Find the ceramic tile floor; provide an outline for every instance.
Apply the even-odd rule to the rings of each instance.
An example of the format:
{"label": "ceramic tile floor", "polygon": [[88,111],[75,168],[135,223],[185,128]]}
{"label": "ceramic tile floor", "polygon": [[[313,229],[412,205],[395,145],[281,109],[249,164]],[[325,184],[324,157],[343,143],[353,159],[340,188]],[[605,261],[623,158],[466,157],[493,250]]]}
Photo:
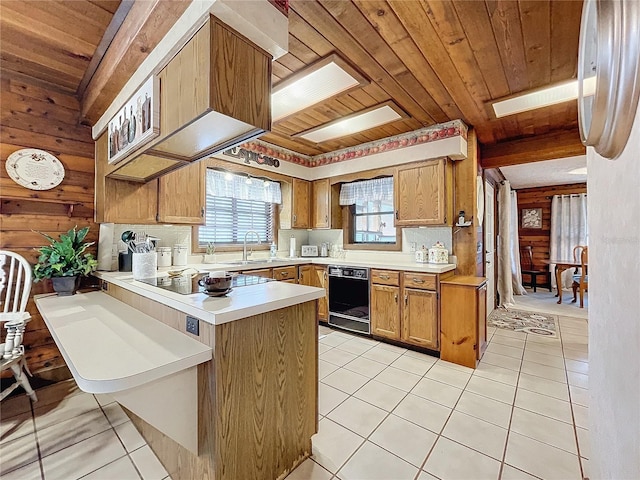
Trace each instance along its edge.
{"label": "ceramic tile floor", "polygon": [[[313,455],[286,478],[293,480],[339,479],[344,480],[513,479],[580,479],[588,476],[588,372],[587,323],[583,318],[559,317],[560,339],[551,339],[490,328],[488,350],[476,371],[408,350],[321,327],[319,373],[319,433],[313,437]],[[162,480],[167,474],[119,406],[105,397],[81,393],[70,381],[37,391],[40,401],[32,407],[24,395],[2,403],[0,430],[0,474],[4,480],[59,479]]]}
{"label": "ceramic tile floor", "polygon": [[37,390],[39,402],[31,405],[26,396],[13,397],[2,402],[0,409],[0,477],[4,480],[73,480],[81,478],[85,480],[157,480],[170,479],[167,473],[119,405],[107,396],[94,396],[80,391],[72,380]]}
{"label": "ceramic tile floor", "polygon": [[488,349],[476,371],[422,354],[345,333],[322,328],[320,342],[319,433],[313,437],[313,455],[287,478],[294,480],[336,479],[347,480],[425,480],[434,478],[460,480],[501,479],[581,479],[588,476],[588,340],[586,319],[559,316],[560,336],[555,339],[490,328]]}

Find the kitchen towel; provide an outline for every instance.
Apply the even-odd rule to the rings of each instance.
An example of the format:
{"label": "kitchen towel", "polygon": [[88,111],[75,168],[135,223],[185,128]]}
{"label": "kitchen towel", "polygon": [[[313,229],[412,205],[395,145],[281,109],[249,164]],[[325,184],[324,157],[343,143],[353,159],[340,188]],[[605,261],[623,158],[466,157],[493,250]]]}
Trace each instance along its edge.
{"label": "kitchen towel", "polygon": [[113,249],[114,241],[114,223],[102,223],[99,227],[98,254],[97,252],[98,265],[97,269],[101,271],[110,271],[115,270]]}

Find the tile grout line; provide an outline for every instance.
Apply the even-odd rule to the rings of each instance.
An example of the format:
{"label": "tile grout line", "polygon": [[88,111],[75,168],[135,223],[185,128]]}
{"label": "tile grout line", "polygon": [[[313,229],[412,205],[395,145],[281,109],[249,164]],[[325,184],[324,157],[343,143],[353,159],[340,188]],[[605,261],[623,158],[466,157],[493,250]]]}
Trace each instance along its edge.
{"label": "tile grout line", "polygon": [[[569,380],[567,371],[566,360],[564,356],[564,342],[561,340],[563,352],[563,362],[565,366],[565,372],[567,379],[567,384],[572,420],[572,424],[575,442],[576,442],[576,449],[580,470],[581,478],[585,479],[585,473],[583,465],[582,457],[580,453],[580,443],[578,439],[576,420],[575,421],[574,405],[572,400],[572,396],[571,389],[569,385]],[[562,328],[559,324],[559,328],[562,335]]]}
{"label": "tile grout line", "polygon": [[31,420],[33,424],[34,438],[35,438],[36,446],[38,457],[38,462],[41,476],[41,480],[45,480],[44,469],[42,461],[42,457],[38,435],[38,431],[37,426],[35,420],[35,410],[33,402],[29,398],[31,416]]}

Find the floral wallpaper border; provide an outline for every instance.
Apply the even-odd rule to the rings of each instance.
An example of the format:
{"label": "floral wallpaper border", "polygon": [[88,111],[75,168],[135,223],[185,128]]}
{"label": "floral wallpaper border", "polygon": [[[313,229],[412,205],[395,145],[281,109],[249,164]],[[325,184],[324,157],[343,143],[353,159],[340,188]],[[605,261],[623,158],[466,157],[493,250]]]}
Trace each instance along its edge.
{"label": "floral wallpaper border", "polygon": [[301,154],[258,140],[251,141],[241,145],[242,148],[255,153],[288,162],[309,167],[315,167],[350,160],[384,152],[400,149],[416,145],[459,136],[467,140],[468,127],[460,120],[454,120],[442,124],[438,124],[402,134],[324,154],[309,156]]}

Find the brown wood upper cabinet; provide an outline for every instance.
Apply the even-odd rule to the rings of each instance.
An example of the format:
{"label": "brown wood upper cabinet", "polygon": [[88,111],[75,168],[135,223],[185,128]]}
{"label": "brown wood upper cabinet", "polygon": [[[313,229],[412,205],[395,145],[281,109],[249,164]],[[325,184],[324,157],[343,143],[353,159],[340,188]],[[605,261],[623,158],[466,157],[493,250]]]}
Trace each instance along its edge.
{"label": "brown wood upper cabinet", "polygon": [[103,173],[107,167],[107,137],[106,133],[99,137],[96,143],[95,221],[99,223],[109,222],[118,223],[149,224],[160,222],[188,224],[204,224],[205,189],[204,164],[200,163],[190,164],[176,171],[144,184],[106,177]]}
{"label": "brown wood upper cabinet", "polygon": [[295,178],[291,178],[291,182],[281,182],[282,198],[282,203],[279,214],[280,226],[281,229],[303,228],[311,228],[311,183],[307,181]]}
{"label": "brown wood upper cabinet", "polygon": [[339,204],[339,185],[331,185],[329,178],[317,180],[312,183],[312,221],[311,228],[321,229],[338,228],[342,228],[342,210]]}
{"label": "brown wood upper cabinet", "polygon": [[189,162],[197,160],[258,136],[271,128],[271,55],[254,44],[211,15],[207,22],[176,55],[159,74],[160,84],[160,137],[154,140],[141,155],[121,162],[110,175],[115,178],[135,180],[145,182]]}
{"label": "brown wood upper cabinet", "polygon": [[406,166],[398,167],[394,176],[396,212],[395,225],[400,226],[431,225],[450,225],[453,220],[453,173],[451,163],[444,159],[439,159]]}
{"label": "brown wood upper cabinet", "polygon": [[205,221],[205,174],[206,167],[204,163],[198,162],[187,166],[158,178],[158,222],[167,223],[191,224],[202,225]]}

